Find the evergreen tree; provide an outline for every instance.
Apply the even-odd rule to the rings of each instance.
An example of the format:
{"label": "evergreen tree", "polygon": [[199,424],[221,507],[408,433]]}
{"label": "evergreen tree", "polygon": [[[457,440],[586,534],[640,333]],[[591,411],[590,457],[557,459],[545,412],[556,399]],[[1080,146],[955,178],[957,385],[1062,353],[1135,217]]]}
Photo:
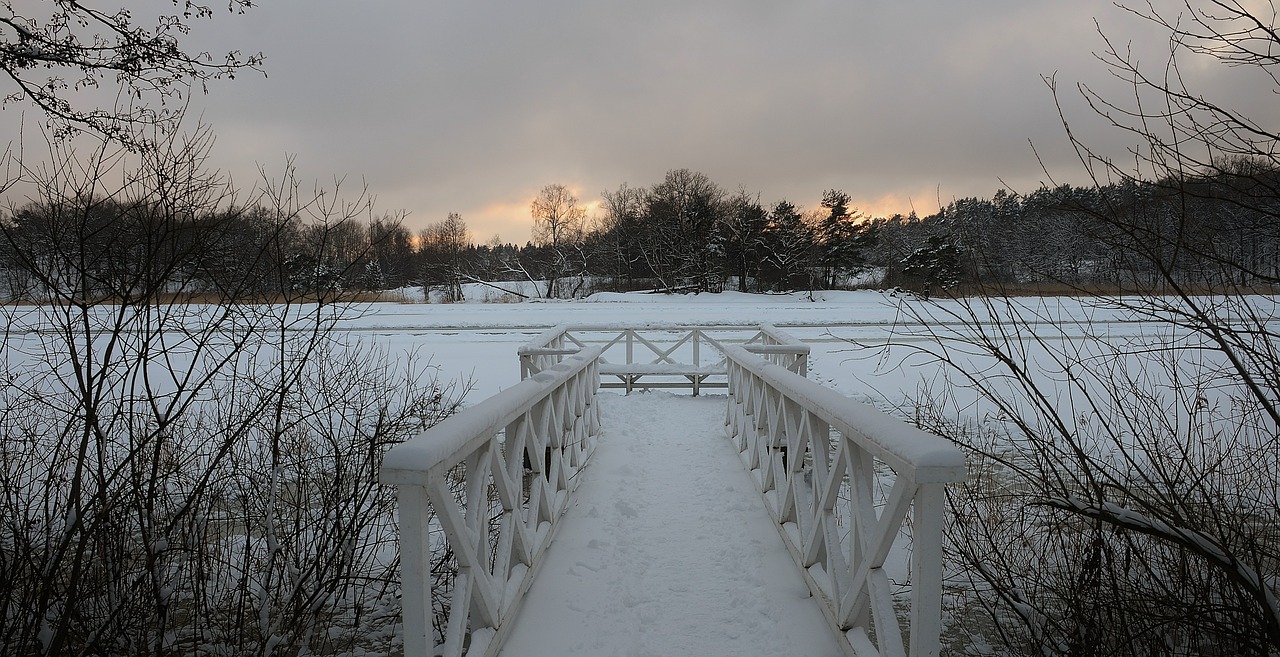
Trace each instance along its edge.
{"label": "evergreen tree", "polygon": [[848,194],[838,190],[826,190],[821,205],[828,210],[818,228],[817,240],[818,257],[822,267],[824,288],[835,288],[843,277],[857,273],[868,266],[867,255],[875,233],[867,218],[855,209],[850,211]]}
{"label": "evergreen tree", "polygon": [[915,280],[918,291],[927,299],[936,289],[947,290],[952,289],[961,282],[961,249],[957,246],[955,237],[947,232],[930,235],[926,244],[913,252],[903,261],[903,274]]}
{"label": "evergreen tree", "polygon": [[758,278],[763,250],[765,232],[768,222],[768,213],[760,204],[758,199],[742,191],[729,200],[723,227],[726,268],[729,273],[738,278],[738,291],[751,292],[753,282]]}
{"label": "evergreen tree", "polygon": [[812,289],[812,277],[809,273],[814,242],[813,232],[805,222],[798,208],[787,200],[777,202],[769,215],[768,223],[763,234],[762,276],[774,290],[782,291],[800,289]]}

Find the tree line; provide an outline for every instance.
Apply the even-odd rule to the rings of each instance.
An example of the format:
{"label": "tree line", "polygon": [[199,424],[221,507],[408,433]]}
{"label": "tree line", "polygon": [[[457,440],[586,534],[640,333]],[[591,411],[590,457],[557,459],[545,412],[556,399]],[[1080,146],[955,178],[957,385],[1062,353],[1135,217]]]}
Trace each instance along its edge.
{"label": "tree line", "polygon": [[[972,290],[982,286],[1143,289],[1165,285],[1167,277],[1193,287],[1268,285],[1280,275],[1280,204],[1273,193],[1280,181],[1280,169],[1262,159],[1238,158],[1227,166],[1198,175],[1152,180],[1129,177],[1108,185],[1042,187],[1024,195],[1000,189],[990,198],[963,197],[922,218],[913,213],[873,218],[852,207],[848,193],[826,189],[817,208],[808,211],[786,199],[762,204],[759,194],[727,192],[701,173],[680,169],[669,171],[662,182],[647,188],[624,185],[604,193],[601,214],[589,220],[561,184],[545,187],[533,207],[535,241],[506,253],[525,264],[520,270],[550,281],[565,276],[596,277],[604,289],[698,292],[732,289],[749,292],[775,292],[865,286],[906,289],[925,294]],[[505,273],[486,268],[482,259],[469,264],[478,272]],[[552,197],[566,207],[548,211]]]}
{"label": "tree line", "polygon": [[[67,289],[102,298],[125,298],[158,282],[174,293],[263,298],[342,291],[376,291],[420,286],[448,301],[462,300],[464,283],[480,282],[521,297],[530,294],[498,283],[515,280],[534,282],[539,297],[574,297],[597,291],[717,292],[728,289],[761,293],[863,286],[907,289],[927,295],[971,290],[979,286],[1148,289],[1170,276],[1190,286],[1257,285],[1280,275],[1280,203],[1265,193],[1280,184],[1280,172],[1264,161],[1243,158],[1211,174],[1177,182],[1128,179],[1104,186],[1046,186],[1024,195],[1000,189],[990,198],[958,198],[929,216],[870,217],[852,207],[848,193],[826,189],[817,208],[808,211],[786,199],[764,204],[757,193],[728,192],[702,173],[676,168],[650,188],[623,185],[603,193],[600,209],[593,217],[564,184],[547,185],[531,204],[532,236],[522,247],[495,239],[477,244],[461,215],[454,213],[414,234],[397,214],[374,215],[366,206],[323,209],[302,205],[287,213],[261,197],[249,205],[210,202],[172,209],[165,198],[61,195],[11,209],[0,221],[3,282],[10,299],[40,300]],[[144,243],[172,252],[164,272],[135,256]]]}
{"label": "tree line", "polygon": [[870,217],[851,207],[848,193],[827,189],[817,209],[806,211],[787,200],[762,205],[758,195],[725,193],[704,175],[681,169],[669,172],[663,182],[648,189],[623,186],[604,194],[604,215],[569,249],[558,248],[561,259],[581,258],[579,270],[600,275],[615,289],[654,289],[670,292],[733,289],[752,292],[810,290],[862,285],[906,289],[917,292],[962,291],[993,285],[1148,289],[1163,284],[1166,276],[1195,287],[1266,285],[1280,274],[1280,207],[1272,192],[1280,181],[1280,171],[1264,160],[1239,158],[1226,167],[1195,176],[1150,181],[1131,178],[1101,186],[1046,186],[1024,195],[1001,189],[990,198],[957,198],[934,214]]}

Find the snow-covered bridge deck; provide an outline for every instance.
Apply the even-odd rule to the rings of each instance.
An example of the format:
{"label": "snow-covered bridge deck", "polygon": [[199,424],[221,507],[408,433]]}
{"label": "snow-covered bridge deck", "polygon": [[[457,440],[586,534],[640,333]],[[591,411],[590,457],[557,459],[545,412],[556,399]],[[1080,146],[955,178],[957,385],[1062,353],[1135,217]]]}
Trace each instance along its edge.
{"label": "snow-covered bridge deck", "polygon": [[[520,351],[524,380],[392,449],[383,461],[382,480],[398,487],[405,655],[658,654],[830,654],[923,657],[939,653],[943,486],[964,477],[964,460],[956,447],[805,379],[807,348],[770,326],[732,338],[714,327],[557,329]],[[684,385],[695,394],[705,387],[724,387],[728,395],[710,400],[641,392],[623,400],[598,394],[605,376],[623,389]],[[897,598],[885,562],[905,534],[910,534],[909,597]],[[894,604],[904,601],[910,612],[901,618]]]}
{"label": "snow-covered bridge deck", "polygon": [[784,545],[747,471],[742,467],[724,429],[725,399],[653,394],[600,395],[602,437],[588,466],[577,475],[582,479],[500,654],[518,657],[581,655],[697,655],[714,656],[841,655],[835,638]]}

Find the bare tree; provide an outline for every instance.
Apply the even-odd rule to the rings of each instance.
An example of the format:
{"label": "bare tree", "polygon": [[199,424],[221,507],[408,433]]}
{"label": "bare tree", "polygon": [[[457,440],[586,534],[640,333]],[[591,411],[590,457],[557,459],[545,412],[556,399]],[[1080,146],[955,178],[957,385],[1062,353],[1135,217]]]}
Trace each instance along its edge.
{"label": "bare tree", "polygon": [[[1093,233],[1142,275],[1142,287],[1127,294],[1085,297],[1073,311],[1069,299],[1048,303],[1007,297],[990,288],[984,296],[902,307],[939,339],[931,343],[905,341],[897,346],[924,354],[943,374],[921,390],[914,416],[972,449],[980,476],[954,501],[957,517],[950,544],[971,583],[967,595],[990,615],[993,638],[1015,654],[1270,655],[1280,652],[1280,412],[1280,337],[1274,296],[1275,274],[1245,250],[1206,237],[1199,199],[1224,198],[1264,230],[1279,220],[1280,134],[1187,87],[1184,67],[1233,66],[1276,91],[1275,54],[1280,48],[1274,8],[1257,13],[1241,2],[1187,0],[1175,16],[1149,3],[1130,11],[1169,31],[1170,56],[1161,70],[1150,74],[1108,37],[1103,57],[1115,74],[1136,86],[1129,106],[1080,88],[1098,112],[1138,141],[1135,170],[1125,170],[1068,133],[1099,187],[1100,203],[1089,211]],[[1188,286],[1181,264],[1193,260],[1217,273]],[[1143,188],[1147,178],[1157,193],[1116,194]],[[1118,331],[1142,321],[1142,332]]]}
{"label": "bare tree", "polygon": [[725,192],[706,175],[685,169],[667,171],[663,181],[650,188],[646,201],[644,253],[654,273],[666,292],[685,291],[719,291],[723,282],[719,269],[723,251],[722,235],[719,231],[724,208]]}
{"label": "bare tree", "polygon": [[563,184],[552,184],[544,187],[531,204],[531,214],[533,218],[533,243],[548,250],[548,261],[546,265],[547,288],[546,297],[551,298],[557,296],[559,280],[573,269],[570,263],[581,260],[580,253],[586,215],[586,208],[579,205],[579,200]]}
{"label": "bare tree", "polygon": [[423,286],[425,293],[429,296],[432,289],[440,289],[443,293],[445,302],[460,302],[464,298],[461,285],[464,275],[464,253],[471,244],[470,232],[460,214],[451,212],[445,220],[432,224],[422,230],[420,234],[419,253],[422,263]]}
{"label": "bare tree", "polygon": [[645,189],[631,187],[624,183],[615,190],[602,192],[604,211],[595,230],[601,243],[602,258],[610,275],[623,281],[622,290],[634,290],[638,279],[647,278],[649,273],[640,270],[644,259],[641,253],[640,232],[644,209]]}
{"label": "bare tree", "polygon": [[405,285],[415,277],[414,266],[413,237],[410,231],[403,224],[403,213],[374,219],[369,225],[369,242],[375,246],[376,275],[383,285],[369,289],[398,288]]}
{"label": "bare tree", "polygon": [[[63,0],[40,0],[22,3],[0,2],[0,67],[18,89],[6,97],[6,102],[30,101],[48,117],[58,137],[86,128],[137,151],[153,140],[153,128],[167,133],[179,125],[184,98],[193,87],[202,87],[207,81],[262,67],[262,54],[245,55],[237,51],[217,55],[184,49],[181,40],[193,30],[197,21],[214,18],[214,8],[189,0],[175,1],[171,12],[144,13],[145,18],[132,8],[105,9]],[[228,0],[227,12],[239,15],[252,5],[251,0]],[[112,105],[94,106],[105,97]],[[141,23],[145,19],[154,19],[152,27]]]}
{"label": "bare tree", "polygon": [[[302,194],[290,175],[241,202],[225,180],[202,169],[209,133],[186,139],[173,137],[144,152],[135,167],[111,145],[80,156],[65,141],[54,144],[56,166],[25,172],[38,185],[31,207],[9,213],[0,224],[12,267],[22,267],[40,292],[40,305],[5,305],[0,378],[0,626],[0,653],[27,655],[332,653],[374,649],[397,620],[394,503],[375,481],[381,456],[388,444],[450,412],[457,400],[448,387],[423,376],[422,363],[402,365],[376,350],[340,342],[334,328],[354,311],[341,287],[287,290],[263,304],[255,261],[282,262],[300,243],[266,240],[236,253],[245,268],[223,268],[230,227],[247,215],[271,218],[270,225],[342,226],[363,203],[336,203]],[[184,293],[203,284],[199,269],[214,261],[224,270],[218,304],[192,304]]]}
{"label": "bare tree", "polygon": [[737,277],[737,291],[751,292],[753,282],[760,292],[759,276],[768,222],[768,212],[761,206],[758,194],[753,195],[742,189],[729,199],[722,224],[725,237],[725,258],[730,274]]}

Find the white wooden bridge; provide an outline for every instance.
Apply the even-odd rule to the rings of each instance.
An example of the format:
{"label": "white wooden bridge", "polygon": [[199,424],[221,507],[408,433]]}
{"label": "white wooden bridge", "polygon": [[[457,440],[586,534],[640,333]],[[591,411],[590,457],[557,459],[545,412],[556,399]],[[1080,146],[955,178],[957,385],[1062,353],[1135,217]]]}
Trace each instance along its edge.
{"label": "white wooden bridge", "polygon": [[[397,486],[400,511],[405,655],[656,654],[800,654],[792,640],[807,635],[806,650],[829,654],[923,657],[940,653],[944,486],[965,477],[964,457],[953,445],[805,379],[808,347],[771,327],[557,327],[519,350],[523,381],[393,448],[385,458],[381,480]],[[725,396],[696,399],[699,421],[673,397],[653,395],[636,400],[598,394],[601,388],[723,390]],[[742,526],[766,517],[772,536],[707,536],[698,523],[730,513],[743,515]],[[718,490],[681,489],[673,477],[704,475],[729,463],[741,479]],[[752,572],[753,593],[725,606],[715,582]],[[909,551],[905,590],[890,581],[886,559]],[[633,522],[594,521],[603,503]],[[579,560],[583,548],[610,547],[611,559]],[[752,613],[770,622],[744,624],[739,613]],[[830,640],[813,644],[814,626]]]}

